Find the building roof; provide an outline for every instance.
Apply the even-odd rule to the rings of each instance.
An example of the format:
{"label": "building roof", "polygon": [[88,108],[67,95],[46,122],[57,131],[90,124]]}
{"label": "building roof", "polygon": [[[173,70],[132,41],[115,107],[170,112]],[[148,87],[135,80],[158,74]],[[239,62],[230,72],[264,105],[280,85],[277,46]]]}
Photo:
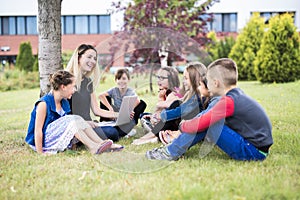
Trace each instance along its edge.
{"label": "building roof", "polygon": [[[38,52],[38,35],[1,35],[0,38],[0,46],[1,50],[0,52],[0,56],[14,56],[18,55],[19,51],[19,47],[22,42],[30,42],[32,49],[33,54],[36,55]],[[62,35],[62,51],[72,51],[81,44],[84,43],[90,44],[94,46],[99,46],[99,44],[104,43],[113,35],[109,34],[98,34],[84,35],[80,35],[76,34],[78,35]],[[106,48],[100,48],[102,49],[98,49],[98,53],[108,53],[110,49]]]}

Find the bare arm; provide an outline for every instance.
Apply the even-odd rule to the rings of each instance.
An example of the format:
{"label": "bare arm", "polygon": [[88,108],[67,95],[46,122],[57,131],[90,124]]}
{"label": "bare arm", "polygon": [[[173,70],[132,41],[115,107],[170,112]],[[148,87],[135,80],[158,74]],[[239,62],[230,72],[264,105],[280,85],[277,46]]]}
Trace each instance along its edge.
{"label": "bare arm", "polygon": [[117,112],[109,111],[102,109],[100,107],[97,101],[97,99],[95,93],[93,93],[95,92],[91,93],[91,108],[93,113],[97,116],[99,116],[109,118],[116,118],[118,117],[118,113]]}
{"label": "bare arm", "polygon": [[40,102],[37,107],[36,112],[35,130],[34,131],[35,144],[36,150],[39,153],[43,153],[42,144],[43,146],[43,134],[42,129],[45,122],[46,114],[46,112],[47,106],[45,102]]}
{"label": "bare arm", "polygon": [[112,107],[108,101],[106,97],[109,96],[108,92],[102,92],[104,93],[100,93],[99,98],[102,103],[110,110],[108,111],[114,111]]}
{"label": "bare arm", "polygon": [[160,110],[167,108],[176,100],[180,99],[172,92],[173,93],[170,93],[167,97],[165,101],[159,101],[156,106],[157,106],[157,109]]}

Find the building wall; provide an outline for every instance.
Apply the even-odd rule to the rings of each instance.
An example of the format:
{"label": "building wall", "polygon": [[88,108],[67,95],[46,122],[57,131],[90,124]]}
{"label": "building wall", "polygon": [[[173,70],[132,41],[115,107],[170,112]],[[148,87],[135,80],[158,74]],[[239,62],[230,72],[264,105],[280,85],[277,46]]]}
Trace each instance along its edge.
{"label": "building wall", "polygon": [[215,13],[237,13],[237,31],[239,31],[243,28],[250,18],[252,12],[295,12],[295,24],[299,32],[300,30],[300,0],[242,0],[244,1],[238,0],[220,0],[220,2],[215,4],[210,8],[208,12]]}
{"label": "building wall", "polygon": [[[108,14],[108,10],[111,8],[111,4],[114,0],[62,0],[62,12],[61,10],[62,15],[103,15]],[[0,0],[0,16],[36,16],[38,13],[38,0]],[[119,30],[121,26],[122,22],[122,13],[111,14],[111,31]]]}

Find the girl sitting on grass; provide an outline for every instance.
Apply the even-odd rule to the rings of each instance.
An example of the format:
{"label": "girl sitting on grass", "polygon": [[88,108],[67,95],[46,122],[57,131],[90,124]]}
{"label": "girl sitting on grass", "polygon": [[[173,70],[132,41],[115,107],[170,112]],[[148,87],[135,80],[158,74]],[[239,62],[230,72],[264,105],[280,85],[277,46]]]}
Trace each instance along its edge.
{"label": "girl sitting on grass", "polygon": [[92,154],[99,154],[109,149],[113,143],[111,140],[101,140],[89,124],[81,117],[77,115],[67,115],[71,112],[68,100],[75,91],[75,79],[73,75],[67,71],[59,70],[51,76],[50,81],[52,89],[49,93],[40,98],[36,103],[32,112],[27,134],[25,140],[33,150],[41,154],[53,154],[64,150],[71,147],[71,142],[74,137],[86,145]]}

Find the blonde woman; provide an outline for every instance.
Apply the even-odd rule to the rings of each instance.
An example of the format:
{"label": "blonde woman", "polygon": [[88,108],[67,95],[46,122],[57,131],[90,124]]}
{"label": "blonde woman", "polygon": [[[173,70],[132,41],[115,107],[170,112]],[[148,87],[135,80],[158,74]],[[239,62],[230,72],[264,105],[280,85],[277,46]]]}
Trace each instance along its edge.
{"label": "blonde woman", "polygon": [[95,48],[91,45],[87,44],[82,44],[77,48],[76,48],[66,68],[66,70],[74,74],[77,91],[75,92],[70,100],[71,109],[73,114],[79,115],[85,119],[90,125],[102,140],[108,138],[114,140],[115,137],[118,137],[118,131],[109,127],[102,127],[98,126],[92,119],[90,113],[90,109],[95,116],[99,116],[109,118],[117,118],[119,113],[112,111],[108,111],[100,108],[97,99],[95,92],[95,87],[99,84],[100,76],[100,70],[98,65],[97,56],[97,52]]}

